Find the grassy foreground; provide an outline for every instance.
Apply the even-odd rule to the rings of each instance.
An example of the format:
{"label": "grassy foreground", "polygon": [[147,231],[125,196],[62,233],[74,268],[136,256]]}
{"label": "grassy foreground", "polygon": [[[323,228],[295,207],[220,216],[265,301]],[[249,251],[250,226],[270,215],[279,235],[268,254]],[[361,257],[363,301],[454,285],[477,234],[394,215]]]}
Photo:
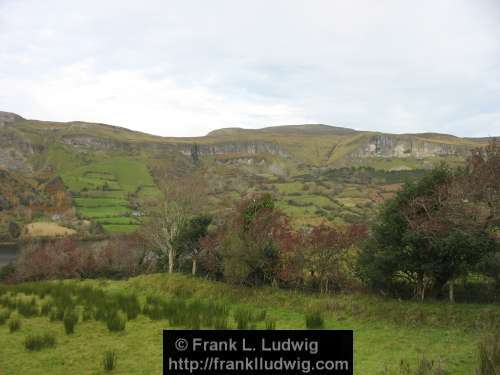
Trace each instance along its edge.
{"label": "grassy foreground", "polygon": [[[310,311],[321,311],[325,319],[325,329],[353,329],[355,337],[355,374],[381,374],[387,369],[397,371],[401,360],[407,360],[413,367],[422,356],[440,362],[449,374],[472,374],[477,363],[476,344],[483,331],[500,321],[500,305],[450,305],[434,302],[423,303],[402,302],[359,294],[328,296],[310,295],[302,293],[265,288],[239,288],[216,282],[179,275],[153,274],[122,281],[92,280],[81,281],[69,280],[61,283],[70,286],[91,286],[104,291],[107,296],[126,293],[136,295],[142,307],[156,298],[169,299],[191,303],[218,303],[229,308],[229,328],[236,328],[233,312],[246,307],[257,315],[265,310],[266,318],[276,322],[276,329],[305,329],[305,314]],[[104,351],[113,350],[118,356],[115,374],[160,374],[162,370],[162,330],[169,327],[169,321],[161,318],[153,320],[142,313],[127,322],[125,330],[111,333],[104,322],[94,319],[83,321],[81,315],[74,334],[66,335],[63,323],[59,319],[51,322],[47,316],[20,317],[21,329],[10,334],[8,321],[0,325],[0,374],[97,374],[104,373],[102,362]],[[56,339],[56,346],[37,351],[28,351],[23,344],[27,334],[41,334],[52,333]],[[5,296],[17,288],[0,286]],[[255,322],[255,329],[265,329],[265,320]],[[37,302],[39,309],[43,305],[43,301],[50,297],[45,296]],[[48,285],[60,285],[57,281]]]}

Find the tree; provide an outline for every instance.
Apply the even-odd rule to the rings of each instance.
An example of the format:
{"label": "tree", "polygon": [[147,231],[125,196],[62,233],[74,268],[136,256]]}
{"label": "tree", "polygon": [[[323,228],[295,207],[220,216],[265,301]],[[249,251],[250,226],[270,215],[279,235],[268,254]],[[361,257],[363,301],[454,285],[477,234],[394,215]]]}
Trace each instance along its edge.
{"label": "tree", "polygon": [[346,258],[349,248],[366,235],[366,229],[364,225],[352,225],[342,231],[323,224],[313,228],[311,232],[307,235],[304,245],[305,259],[305,267],[311,274],[311,275],[319,280],[320,288],[320,292],[324,293],[328,293],[333,285],[335,289],[340,290],[346,278]]}
{"label": "tree", "polygon": [[147,204],[142,204],[146,214],[142,219],[142,234],[146,241],[158,252],[159,264],[161,269],[167,268],[169,273],[173,272],[178,259],[186,249],[186,247],[179,246],[179,237],[183,232],[193,216],[203,209],[206,189],[200,175],[178,177],[163,184],[163,196]]}
{"label": "tree", "polygon": [[220,242],[220,252],[224,277],[229,281],[235,283],[253,285],[266,282],[274,284],[277,280],[279,253],[278,238],[281,231],[287,227],[287,220],[285,215],[279,210],[275,208],[273,199],[268,193],[243,200],[237,209],[234,218],[228,225]]}
{"label": "tree", "polygon": [[416,183],[407,183],[394,199],[388,201],[380,213],[377,223],[373,228],[371,238],[364,247],[359,260],[360,275],[372,286],[384,290],[393,290],[402,280],[414,286],[414,294],[423,300],[428,289],[440,290],[445,284],[449,283],[450,300],[453,300],[453,281],[458,277],[466,274],[474,268],[484,255],[494,251],[494,241],[481,223],[482,212],[478,207],[467,200],[468,193],[463,182],[463,170],[455,173],[442,164]]}
{"label": "tree", "polygon": [[[168,273],[173,273],[178,254],[179,247],[176,242],[179,235],[188,221],[188,216],[185,209],[174,201],[160,200],[158,207],[148,213],[142,228],[142,233],[145,238],[159,253],[160,267],[164,269],[168,264]],[[167,263],[165,265],[165,259],[167,259]]]}
{"label": "tree", "polygon": [[207,235],[208,228],[212,221],[211,217],[207,215],[197,215],[199,216],[192,217],[182,229],[177,237],[175,246],[178,248],[179,253],[187,254],[192,263],[191,272],[193,276],[197,274],[197,263],[200,250],[200,240]]}

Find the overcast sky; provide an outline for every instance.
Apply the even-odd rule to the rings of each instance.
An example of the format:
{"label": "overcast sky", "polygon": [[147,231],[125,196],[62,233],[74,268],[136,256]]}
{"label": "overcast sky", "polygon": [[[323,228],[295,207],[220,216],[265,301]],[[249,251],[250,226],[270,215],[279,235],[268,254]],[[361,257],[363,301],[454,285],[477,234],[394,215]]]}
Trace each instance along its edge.
{"label": "overcast sky", "polygon": [[136,1],[114,0],[0,0],[0,110],[15,112],[25,117],[58,121],[81,120],[113,124],[159,135],[198,136],[217,128],[235,126],[253,128],[284,124],[317,123],[396,133],[434,131],[466,136],[500,135],[500,0],[301,0],[146,0]]}

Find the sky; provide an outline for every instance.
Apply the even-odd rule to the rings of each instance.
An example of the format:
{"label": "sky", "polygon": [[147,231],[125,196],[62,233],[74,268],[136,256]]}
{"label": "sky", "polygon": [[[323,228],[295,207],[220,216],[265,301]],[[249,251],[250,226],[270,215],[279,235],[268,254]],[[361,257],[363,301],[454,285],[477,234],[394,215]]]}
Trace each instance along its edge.
{"label": "sky", "polygon": [[437,132],[473,137],[500,135],[500,0],[427,0],[411,1],[389,0],[108,0],[0,0],[0,110],[14,112],[26,118],[59,121],[78,120],[111,124],[162,136],[201,136],[212,130],[227,127],[257,128],[286,124],[316,123],[396,133]]}

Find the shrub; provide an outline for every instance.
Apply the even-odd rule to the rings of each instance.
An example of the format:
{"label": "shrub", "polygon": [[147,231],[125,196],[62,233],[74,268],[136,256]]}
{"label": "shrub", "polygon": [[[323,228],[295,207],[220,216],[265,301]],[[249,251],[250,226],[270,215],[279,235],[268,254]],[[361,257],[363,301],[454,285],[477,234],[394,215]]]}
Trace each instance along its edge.
{"label": "shrub", "polygon": [[78,321],[78,316],[75,311],[76,310],[66,310],[64,314],[63,322],[64,322],[65,331],[67,335],[75,333],[74,332],[74,328]]}
{"label": "shrub", "polygon": [[47,333],[42,335],[32,334],[29,335],[25,338],[24,345],[26,349],[32,351],[36,351],[40,350],[44,348],[54,347],[56,343],[55,335]]}
{"label": "shrub", "polygon": [[103,367],[105,371],[111,371],[115,369],[117,362],[117,356],[115,352],[113,351],[107,351],[104,353],[103,360]]}
{"label": "shrub", "polygon": [[320,329],[324,328],[324,320],[320,312],[314,311],[316,312],[311,312],[306,314],[305,319],[306,328],[309,329]]}
{"label": "shrub", "polygon": [[126,318],[126,314],[119,310],[112,313],[110,313],[106,321],[109,331],[114,332],[123,331],[125,328],[127,319]]}
{"label": "shrub", "polygon": [[494,332],[489,334],[483,338],[478,347],[479,351],[479,364],[475,374],[480,375],[495,375],[500,374],[500,329],[497,328]]}
{"label": "shrub", "polygon": [[21,322],[20,320],[17,316],[15,317],[11,317],[8,323],[8,325],[10,333],[16,332],[16,331],[20,330],[21,326]]}

